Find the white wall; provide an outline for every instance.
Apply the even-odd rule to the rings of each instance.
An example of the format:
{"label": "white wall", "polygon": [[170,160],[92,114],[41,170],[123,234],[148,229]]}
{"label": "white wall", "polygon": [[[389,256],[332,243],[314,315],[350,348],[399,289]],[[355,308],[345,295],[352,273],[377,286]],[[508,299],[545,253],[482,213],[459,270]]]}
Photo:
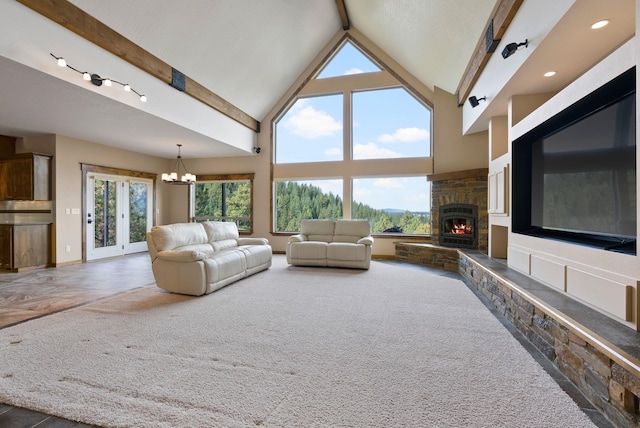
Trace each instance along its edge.
{"label": "white wall", "polygon": [[[59,135],[25,139],[20,151],[37,151],[54,155],[54,193],[56,202],[55,249],[55,261],[58,265],[79,262],[82,258],[82,230],[84,222],[80,215],[65,214],[65,208],[82,208],[82,184],[81,163],[161,174],[170,169],[175,160],[144,155]],[[462,109],[458,107],[456,97],[438,88],[432,91],[407,72],[390,57],[353,28],[352,33],[355,38],[423,96],[432,102],[434,107],[434,123],[433,150],[436,162],[416,163],[415,167],[425,174],[446,172],[487,167],[488,151],[486,131],[466,137],[462,135]],[[273,175],[271,162],[273,151],[271,126],[274,118],[294,93],[308,78],[342,36],[343,32],[339,31],[261,122],[261,131],[258,136],[258,144],[262,153],[249,156],[216,158],[182,159],[193,174],[223,174],[254,173],[254,235],[269,238],[275,252],[284,252],[288,236],[272,234],[271,180]],[[187,187],[167,185],[158,180],[156,187],[157,225],[188,221]],[[377,238],[373,253],[378,256],[393,256],[395,252],[394,242],[402,239],[397,237]],[[393,160],[380,163],[382,171]],[[71,246],[71,252],[64,251],[67,245]]]}
{"label": "white wall", "polygon": [[[81,163],[86,164],[160,174],[171,167],[173,161],[75,139],[70,137],[49,135],[50,136],[23,138],[17,146],[17,152],[39,152],[53,155],[53,197],[55,201],[54,258],[53,262],[59,265],[78,263],[82,261],[82,232],[85,222],[81,214],[66,214],[66,208],[78,208],[82,213],[82,180]],[[166,214],[169,210],[170,202],[166,195],[166,190],[161,181],[156,187],[157,224],[167,223]],[[72,251],[66,252],[65,246],[70,246]]]}

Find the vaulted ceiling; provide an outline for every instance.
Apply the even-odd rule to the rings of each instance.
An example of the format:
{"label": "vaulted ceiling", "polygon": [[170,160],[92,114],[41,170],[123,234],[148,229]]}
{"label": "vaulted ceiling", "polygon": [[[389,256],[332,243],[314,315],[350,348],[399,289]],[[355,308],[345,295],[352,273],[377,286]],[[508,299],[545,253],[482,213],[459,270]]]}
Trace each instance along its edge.
{"label": "vaulted ceiling", "polygon": [[[184,144],[184,158],[250,155],[257,139],[257,132],[182,91],[177,90],[155,74],[158,63],[199,84],[199,96],[216,99],[224,107],[236,109],[259,124],[333,37],[344,31],[345,20],[426,86],[455,93],[490,19],[501,4],[514,3],[502,0],[190,0],[47,0],[3,0],[0,23],[4,36],[0,38],[0,135],[20,137],[56,134],[168,158],[175,157],[176,143]],[[480,131],[488,116],[507,114],[504,109],[511,94],[557,91],[631,36],[635,29],[635,0],[526,0],[515,20],[525,21],[517,35],[532,38],[530,61],[524,62],[524,55],[507,63],[497,54],[492,67],[499,74],[514,68],[499,79],[500,88],[485,84],[482,90],[493,91],[493,102],[474,110],[468,131]],[[64,57],[72,67],[128,83],[149,99],[145,104],[131,93],[92,85],[68,68],[59,68],[51,54]],[[67,28],[91,25],[93,20],[122,37],[103,47]],[[77,8],[87,19],[57,23],[25,5],[29,4],[54,5],[54,9]],[[147,71],[120,57],[124,39],[157,60]],[[607,31],[595,34],[586,29],[596,18],[607,17],[615,23]],[[560,73],[554,80],[543,80],[538,76],[549,63]],[[552,13],[562,18],[548,34],[539,32]]]}
{"label": "vaulted ceiling", "polygon": [[[4,33],[13,35],[0,41],[0,135],[23,136],[58,134],[165,157],[175,157],[175,143],[182,142],[188,149],[184,157],[224,156],[250,154],[255,133],[191,99],[155,78],[16,1],[6,0],[0,20]],[[336,0],[182,0],[111,0],[107,2],[91,0],[69,0],[72,4],[260,122],[269,111],[336,33],[344,30]],[[453,94],[497,0],[475,0],[471,2],[452,2],[448,0],[402,0],[345,0],[344,4],[351,25],[380,47],[428,87],[439,87]],[[57,68],[51,54],[64,57],[70,66],[130,83],[133,88],[149,97],[143,106],[133,97],[105,96],[104,88],[96,88],[71,71]]]}

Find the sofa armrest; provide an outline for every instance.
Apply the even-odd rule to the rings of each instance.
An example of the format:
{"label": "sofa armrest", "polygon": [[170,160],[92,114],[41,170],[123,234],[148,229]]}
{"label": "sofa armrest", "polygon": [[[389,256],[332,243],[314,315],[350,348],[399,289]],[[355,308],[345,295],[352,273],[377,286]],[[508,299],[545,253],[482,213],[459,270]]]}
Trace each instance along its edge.
{"label": "sofa armrest", "polygon": [[362,244],[370,246],[373,245],[374,241],[373,237],[369,236],[361,238],[357,241],[357,244]]}
{"label": "sofa armrest", "polygon": [[189,262],[201,260],[208,258],[206,254],[200,251],[192,250],[165,250],[163,251],[159,251],[157,255],[158,259],[167,261],[176,262]]}
{"label": "sofa armrest", "polygon": [[289,237],[288,240],[289,243],[294,242],[300,242],[307,241],[307,239],[306,235],[301,234],[297,234]]}
{"label": "sofa armrest", "polygon": [[239,246],[242,245],[268,245],[269,243],[268,239],[264,238],[254,237],[256,238],[249,237],[245,237],[247,238],[238,238],[237,241]]}

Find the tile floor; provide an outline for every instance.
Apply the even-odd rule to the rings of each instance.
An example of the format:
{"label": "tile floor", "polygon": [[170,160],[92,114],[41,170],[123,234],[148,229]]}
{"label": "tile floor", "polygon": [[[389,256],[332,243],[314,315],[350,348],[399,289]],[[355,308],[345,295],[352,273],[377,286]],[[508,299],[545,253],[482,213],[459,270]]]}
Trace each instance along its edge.
{"label": "tile floor", "polygon": [[[0,329],[46,315],[93,302],[97,300],[155,284],[151,270],[147,252],[112,259],[49,269],[36,270],[19,273],[0,273]],[[599,428],[612,428],[611,424],[594,407],[537,349],[530,344],[524,336],[503,317],[495,312],[482,296],[476,293],[478,297],[541,365],[577,403]],[[0,403],[0,428],[53,428],[86,427],[90,426],[25,409],[14,407]],[[394,263],[413,269],[427,270],[435,274],[462,279],[458,273],[400,262],[384,260],[385,263]]]}

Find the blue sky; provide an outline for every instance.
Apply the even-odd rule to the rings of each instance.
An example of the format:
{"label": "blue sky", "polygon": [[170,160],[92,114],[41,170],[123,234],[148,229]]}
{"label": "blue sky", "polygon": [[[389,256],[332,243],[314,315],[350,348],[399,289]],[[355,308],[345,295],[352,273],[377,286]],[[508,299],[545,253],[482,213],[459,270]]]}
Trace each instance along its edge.
{"label": "blue sky", "polygon": [[[355,160],[430,156],[430,134],[431,112],[403,88],[391,88],[379,90],[352,93],[353,141],[353,156]],[[298,99],[278,122],[276,128],[277,148],[276,163],[338,161],[344,160],[343,145],[343,93]],[[424,176],[369,179],[354,179],[354,199],[378,209],[388,208],[407,209],[411,211],[428,211],[430,206],[429,184]],[[381,69],[348,42],[316,77],[321,78],[378,71]],[[320,180],[312,182],[326,191],[342,196],[342,180]]]}

